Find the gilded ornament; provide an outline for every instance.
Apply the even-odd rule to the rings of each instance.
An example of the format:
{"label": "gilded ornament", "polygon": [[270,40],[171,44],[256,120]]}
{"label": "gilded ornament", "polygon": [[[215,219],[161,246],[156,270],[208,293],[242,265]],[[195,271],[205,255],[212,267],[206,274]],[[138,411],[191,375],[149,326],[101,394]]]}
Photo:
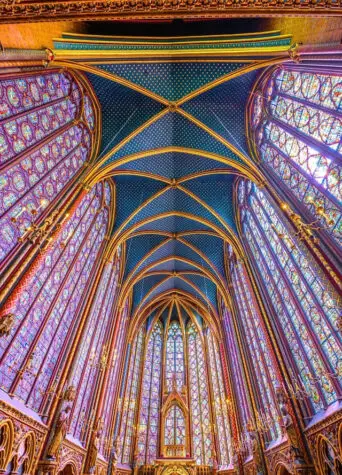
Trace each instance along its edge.
{"label": "gilded ornament", "polygon": [[8,313],[0,318],[0,337],[9,335],[13,326],[15,318],[14,314],[10,313]]}
{"label": "gilded ornament", "polygon": [[87,474],[91,474],[95,473],[97,457],[100,445],[100,441],[103,429],[103,421],[100,417],[95,424],[91,437],[88,450],[88,455],[85,472]]}
{"label": "gilded ornament", "polygon": [[58,417],[55,427],[52,439],[48,447],[47,452],[47,457],[49,458],[56,459],[60,448],[65,438],[68,429],[71,407],[69,405],[62,409]]}

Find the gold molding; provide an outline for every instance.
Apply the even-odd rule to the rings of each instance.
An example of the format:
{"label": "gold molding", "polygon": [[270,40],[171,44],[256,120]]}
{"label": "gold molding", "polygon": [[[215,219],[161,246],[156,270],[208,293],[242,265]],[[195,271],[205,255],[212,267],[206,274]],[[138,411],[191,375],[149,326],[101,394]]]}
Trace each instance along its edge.
{"label": "gold molding", "polygon": [[222,19],[260,17],[278,17],[282,15],[313,17],[321,16],[326,17],[335,16],[341,14],[342,10],[340,2],[335,4],[328,0],[322,0],[318,2],[303,2],[298,3],[294,0],[290,0],[286,3],[266,2],[259,0],[238,0],[234,2],[230,0],[213,0],[209,2],[205,0],[199,0],[195,2],[190,0],[162,0],[158,2],[154,0],[147,0],[143,2],[135,0],[129,2],[118,0],[114,2],[103,0],[92,2],[85,0],[71,0],[67,2],[60,0],[51,1],[35,0],[31,1],[21,0],[21,3],[2,2],[0,9],[0,15],[2,22],[20,22],[68,20],[80,21],[91,20],[122,20],[127,21],[148,20],[193,19]]}

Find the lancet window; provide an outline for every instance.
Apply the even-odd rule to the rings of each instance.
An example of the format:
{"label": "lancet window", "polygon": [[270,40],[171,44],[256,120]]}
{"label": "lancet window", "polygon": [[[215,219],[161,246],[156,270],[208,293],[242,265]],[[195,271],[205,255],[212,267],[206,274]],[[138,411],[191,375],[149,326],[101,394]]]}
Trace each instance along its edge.
{"label": "lancet window", "polygon": [[192,425],[193,455],[198,465],[213,465],[213,449],[212,424],[210,408],[210,399],[208,383],[208,378],[205,361],[204,346],[204,342],[199,332],[194,323],[190,322],[187,327],[187,340],[188,354],[189,376],[189,385],[190,389],[189,393]]}
{"label": "lancet window", "polygon": [[185,447],[186,443],[186,422],[183,410],[176,404],[173,404],[169,409],[166,415],[165,422],[164,445],[167,446],[181,446]]}
{"label": "lancet window", "polygon": [[78,353],[74,361],[72,375],[68,382],[77,390],[77,397],[72,411],[71,424],[69,430],[76,439],[84,442],[89,428],[88,422],[91,418],[92,412],[92,403],[94,398],[99,377],[106,368],[103,366],[107,364],[109,350],[108,341],[109,333],[113,325],[113,313],[118,279],[119,265],[119,261],[106,264],[103,271],[91,310],[90,314],[87,319],[83,334],[86,335],[82,340]]}
{"label": "lancet window", "polygon": [[165,365],[166,383],[166,387],[168,391],[172,391],[174,378],[176,381],[177,390],[181,391],[185,383],[184,349],[184,344],[182,330],[178,321],[172,321],[169,326],[168,331],[166,345],[166,361]]}
{"label": "lancet window", "polygon": [[133,446],[136,427],[137,409],[138,398],[141,379],[141,375],[143,352],[145,333],[145,328],[141,328],[139,332],[135,338],[131,348],[130,361],[127,376],[125,383],[125,389],[124,398],[122,406],[121,425],[120,429],[121,457],[121,462],[125,464],[130,464],[133,456]]}
{"label": "lancet window", "polygon": [[140,406],[140,410],[137,442],[138,458],[137,462],[140,464],[151,464],[157,457],[159,442],[160,405],[161,401],[161,371],[163,343],[163,328],[161,322],[156,322],[153,327],[147,346],[145,355]]}
{"label": "lancet window", "polygon": [[213,393],[213,406],[215,422],[217,430],[217,435],[219,454],[217,453],[220,467],[229,466],[232,456],[231,437],[227,403],[223,379],[221,360],[216,340],[208,328],[207,336],[209,359],[211,380]]}
{"label": "lancet window", "polygon": [[50,214],[56,201],[79,174],[82,167],[91,158],[92,146],[95,140],[95,107],[85,85],[68,72],[61,72],[57,70],[50,70],[45,72],[25,74],[21,77],[8,77],[0,80],[0,257],[0,263],[6,264],[28,229],[38,222],[44,216]]}
{"label": "lancet window", "polygon": [[[110,366],[109,380],[106,389],[106,398],[104,402],[104,408],[102,416],[104,424],[104,428],[103,435],[100,442],[100,453],[104,456],[108,458],[110,450],[112,446],[112,440],[114,428],[114,420],[115,414],[113,410],[115,400],[118,393],[119,387],[118,380],[119,382],[120,368],[122,367],[124,350],[125,338],[127,334],[128,318],[128,300],[126,300],[122,313],[118,319],[118,329],[111,361],[109,362]],[[118,253],[118,258],[121,256]]]}
{"label": "lancet window", "polygon": [[241,419],[244,432],[241,435],[241,440],[246,441],[246,435],[247,425],[251,418],[247,393],[247,390],[243,373],[243,366],[240,354],[239,355],[238,345],[230,311],[223,305],[222,311],[223,317],[223,324],[226,336],[228,352],[232,367],[232,373],[231,377],[233,378],[235,384],[236,398],[239,401],[238,408]]}
{"label": "lancet window", "polygon": [[342,75],[305,71],[285,66],[276,69],[261,82],[252,97],[251,108],[251,119],[252,132],[257,145],[255,150],[260,159],[279,185],[285,184],[305,212],[323,228],[327,230],[340,245],[342,238],[341,231],[342,209],[341,205],[342,193],[341,167],[342,155]]}
{"label": "lancet window", "polygon": [[[230,263],[230,267],[235,298],[239,315],[239,321],[243,328],[246,345],[250,353],[250,361],[255,373],[255,383],[257,386],[257,396],[259,400],[259,412],[258,423],[263,431],[268,441],[275,440],[281,435],[281,430],[279,424],[279,416],[277,408],[275,392],[279,382],[276,374],[274,360],[272,356],[272,351],[269,346],[266,333],[262,321],[246,270],[243,264],[232,255]],[[238,386],[241,393],[242,387]]]}
{"label": "lancet window", "polygon": [[333,291],[323,277],[303,243],[299,242],[289,227],[286,218],[267,193],[259,189],[250,182],[241,181],[239,185],[240,214],[244,236],[269,296],[269,302],[281,327],[296,366],[292,370],[292,378],[294,387],[300,386],[302,392],[297,396],[309,398],[314,411],[318,411],[336,400],[340,393],[341,367],[341,337],[337,330],[339,310]]}
{"label": "lancet window", "polygon": [[25,286],[21,291],[13,305],[12,311],[15,317],[14,324],[9,335],[2,337],[0,341],[0,384],[3,389],[16,395],[31,408],[37,411],[46,410],[50,403],[49,390],[53,392],[59,381],[63,366],[66,362],[66,354],[80,323],[81,308],[85,301],[87,288],[97,263],[104,237],[107,231],[109,210],[104,200],[104,183],[98,183],[83,198],[56,237],[40,256],[35,269],[29,276]]}

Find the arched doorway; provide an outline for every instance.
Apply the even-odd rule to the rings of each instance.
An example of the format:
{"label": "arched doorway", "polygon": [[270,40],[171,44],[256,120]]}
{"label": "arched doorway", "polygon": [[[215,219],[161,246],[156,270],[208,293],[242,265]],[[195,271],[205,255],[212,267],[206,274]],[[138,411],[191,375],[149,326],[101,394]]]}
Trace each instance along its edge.
{"label": "arched doorway", "polygon": [[285,465],[281,464],[279,464],[276,470],[276,475],[292,475],[290,471],[287,469]]}
{"label": "arched doorway", "polygon": [[76,475],[76,471],[72,464],[67,464],[59,473],[58,475]]}

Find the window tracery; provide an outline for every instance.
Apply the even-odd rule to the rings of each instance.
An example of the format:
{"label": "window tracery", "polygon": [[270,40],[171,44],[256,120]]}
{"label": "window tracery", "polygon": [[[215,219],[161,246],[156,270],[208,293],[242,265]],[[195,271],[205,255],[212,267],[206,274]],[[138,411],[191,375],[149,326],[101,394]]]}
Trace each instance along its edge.
{"label": "window tracery", "polygon": [[243,327],[245,340],[250,351],[251,360],[256,377],[255,379],[258,389],[258,396],[260,399],[260,411],[259,424],[269,442],[276,439],[281,436],[281,431],[279,423],[279,416],[275,396],[275,391],[279,382],[276,375],[272,354],[267,342],[267,337],[263,327],[261,318],[245,268],[241,262],[231,263],[231,267],[230,265],[233,286],[241,323]]}
{"label": "window tracery", "polygon": [[167,412],[165,419],[164,446],[186,446],[186,422],[185,417],[183,411],[177,404],[173,404]]}
{"label": "window tracery", "polygon": [[189,370],[189,391],[192,426],[193,455],[198,465],[213,465],[213,441],[211,428],[212,424],[211,420],[208,382],[203,344],[201,337],[194,323],[190,322],[187,327],[188,358]]}
{"label": "window tracery", "polygon": [[80,323],[78,316],[85,296],[86,287],[95,265],[107,229],[109,212],[107,206],[103,206],[103,184],[99,183],[83,198],[73,214],[47,249],[40,261],[36,271],[20,294],[12,309],[15,319],[10,334],[2,338],[0,344],[0,384],[3,389],[14,394],[24,401],[29,407],[37,411],[42,410],[42,404],[50,404],[49,390],[53,391],[58,383],[62,366],[65,362],[66,350]]}
{"label": "window tracery", "polygon": [[162,361],[163,339],[163,328],[161,322],[156,322],[152,330],[147,346],[144,363],[142,386],[142,391],[140,405],[140,411],[137,442],[138,458],[137,462],[143,464],[151,464],[157,457],[160,416],[161,367]]}
{"label": "window tracery", "polygon": [[[236,398],[239,402],[239,412],[241,419],[243,429],[243,433],[240,435],[244,445],[243,449],[247,451],[249,450],[249,446],[247,442],[247,425],[251,418],[249,403],[246,385],[243,373],[243,367],[238,348],[238,343],[235,336],[235,332],[233,326],[232,317],[229,310],[223,305],[222,311],[223,315],[223,323],[226,334],[227,343],[229,356],[230,356],[232,367],[232,377],[235,383]],[[230,258],[231,260],[234,254],[230,254]],[[232,253],[232,248],[230,248]]]}
{"label": "window tracery", "polygon": [[[309,398],[315,411],[316,411],[335,401],[340,390],[339,380],[341,379],[341,338],[337,331],[338,317],[338,306],[333,293],[326,282],[322,281],[315,265],[303,246],[289,231],[285,219],[267,194],[249,182],[239,186],[240,213],[243,231],[251,254],[255,261],[289,346],[290,351],[296,364],[295,374],[299,376],[299,384],[303,386],[303,391]],[[294,384],[297,378],[293,375]],[[281,237],[287,235],[287,240]]]}
{"label": "window tracery", "polygon": [[109,348],[107,342],[109,332],[113,317],[113,308],[115,301],[118,278],[119,266],[119,260],[112,263],[108,263],[104,268],[93,303],[90,314],[87,319],[86,325],[84,331],[86,337],[82,338],[78,353],[74,361],[72,374],[69,380],[70,384],[76,389],[77,396],[73,407],[69,432],[77,439],[84,443],[89,428],[87,425],[91,415],[92,405],[92,396],[96,385],[96,381],[100,374],[105,368],[102,366],[108,355]]}
{"label": "window tracery", "polygon": [[283,67],[275,70],[262,82],[254,94],[251,108],[252,120],[252,130],[257,146],[257,153],[265,166],[276,178],[279,184],[284,183],[302,206],[308,211],[313,221],[317,221],[321,227],[327,230],[340,245],[341,243],[341,212],[342,184],[341,175],[342,143],[341,139],[342,119],[342,77],[337,74],[317,73],[293,70],[289,67]]}
{"label": "window tracery", "polygon": [[120,452],[121,456],[121,462],[125,464],[129,464],[132,462],[133,452],[133,439],[136,427],[136,417],[138,397],[138,393],[140,385],[140,380],[145,332],[145,328],[141,328],[134,340],[131,350],[130,357],[130,362],[127,375],[122,411],[120,427],[120,438],[121,448]]}
{"label": "window tracery", "polygon": [[226,397],[223,380],[221,360],[216,341],[209,328],[207,334],[208,349],[210,369],[211,381],[213,393],[213,405],[215,422],[217,430],[219,452],[218,457],[220,461],[220,466],[228,466],[231,460],[232,454],[231,438],[230,427]]}
{"label": "window tracery", "polygon": [[127,326],[129,305],[127,300],[126,300],[122,314],[119,321],[119,327],[111,363],[111,369],[109,377],[109,381],[106,392],[107,396],[104,405],[103,417],[104,427],[103,436],[100,443],[100,453],[108,458],[110,450],[112,446],[112,438],[114,427],[113,428],[114,410],[113,412],[114,403],[118,390],[119,385],[118,383],[124,347],[125,347],[125,337],[127,333]]}
{"label": "window tracery", "polygon": [[82,167],[90,158],[95,131],[94,105],[85,88],[70,73],[57,71],[24,74],[21,78],[0,79],[0,237],[0,263],[5,261],[30,226],[42,216],[61,193],[79,173]]}
{"label": "window tracery", "polygon": [[184,351],[184,346],[182,330],[178,321],[172,321],[169,326],[166,347],[166,364],[165,362],[166,386],[167,390],[171,392],[173,388],[173,381],[175,377],[177,390],[181,392],[185,382]]}

